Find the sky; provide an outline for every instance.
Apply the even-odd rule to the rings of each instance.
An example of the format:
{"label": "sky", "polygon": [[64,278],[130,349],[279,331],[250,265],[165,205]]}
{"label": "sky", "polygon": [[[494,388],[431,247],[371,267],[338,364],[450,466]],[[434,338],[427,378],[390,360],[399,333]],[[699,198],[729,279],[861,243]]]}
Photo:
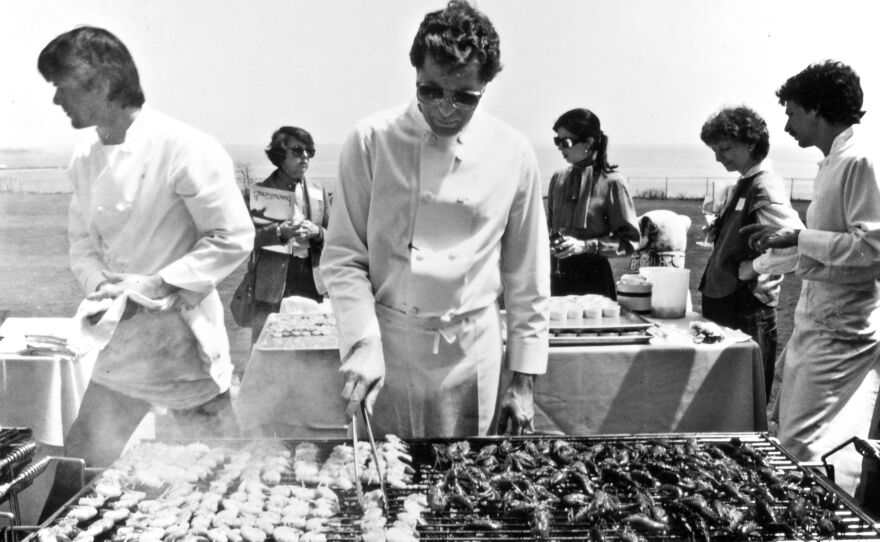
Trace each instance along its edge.
{"label": "sky", "polygon": [[[288,123],[309,129],[318,143],[341,143],[360,117],[413,99],[415,72],[407,57],[413,36],[425,13],[443,7],[444,1],[409,0],[0,0],[0,57],[4,71],[0,83],[0,148],[67,148],[78,138],[61,109],[51,103],[53,89],[35,70],[39,51],[55,36],[80,24],[103,26],[124,40],[136,60],[148,104],[208,132],[225,145],[266,144],[273,129]],[[860,75],[865,93],[866,125],[880,115],[880,35],[876,24],[880,3],[870,0],[578,0],[475,0],[475,4],[490,17],[500,34],[503,70],[489,86],[481,106],[520,130],[534,143],[550,143],[553,121],[567,109],[584,106],[596,112],[612,142],[643,144],[699,144],[699,129],[708,116],[722,106],[747,104],[765,116],[771,129],[771,141],[795,146],[783,130],[785,115],[774,94],[786,79],[813,62],[833,58],[851,64]]]}

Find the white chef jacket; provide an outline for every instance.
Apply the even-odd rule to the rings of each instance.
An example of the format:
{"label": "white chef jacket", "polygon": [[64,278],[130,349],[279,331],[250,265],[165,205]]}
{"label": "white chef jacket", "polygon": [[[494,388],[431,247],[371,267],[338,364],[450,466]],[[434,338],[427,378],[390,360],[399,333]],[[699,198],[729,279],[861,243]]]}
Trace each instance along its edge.
{"label": "white chef jacket", "polygon": [[[92,292],[104,278],[101,270],[149,275],[157,272],[165,282],[181,289],[179,295],[195,309],[181,313],[140,314],[119,324],[109,344],[98,356],[92,378],[96,382],[126,394],[172,408],[187,408],[204,403],[228,384],[230,362],[222,306],[215,286],[246,259],[253,246],[254,230],[242,196],[235,181],[233,164],[226,151],[212,138],[145,105],[134,120],[122,144],[107,146],[93,134],[75,152],[68,171],[74,188],[69,211],[69,254],[72,270],[87,294]],[[212,338],[198,342],[195,336]]]}
{"label": "white chef jacket", "polygon": [[[804,279],[795,317],[795,327],[785,350],[777,362],[777,376],[769,407],[770,421],[778,421],[779,441],[801,461],[815,461],[832,448],[853,436],[876,439],[876,430],[871,425],[880,385],[880,273],[880,185],[872,158],[877,150],[860,138],[856,127],[851,127],[836,137],[827,157],[819,163],[812,202],[807,212],[807,228],[800,232],[798,242],[799,259],[796,274]],[[855,495],[862,461],[851,446],[830,457],[836,468],[838,485]]]}
{"label": "white chef jacket", "polygon": [[507,365],[510,370],[533,374],[545,373],[548,353],[549,283],[549,245],[539,172],[533,149],[522,135],[495,118],[478,110],[461,134],[447,138],[434,135],[414,102],[373,116],[361,122],[342,147],[338,184],[320,267],[339,321],[340,351],[346,355],[357,341],[380,334],[375,308],[376,303],[414,318],[439,318],[453,322],[458,316],[494,305],[503,284],[507,323]]}

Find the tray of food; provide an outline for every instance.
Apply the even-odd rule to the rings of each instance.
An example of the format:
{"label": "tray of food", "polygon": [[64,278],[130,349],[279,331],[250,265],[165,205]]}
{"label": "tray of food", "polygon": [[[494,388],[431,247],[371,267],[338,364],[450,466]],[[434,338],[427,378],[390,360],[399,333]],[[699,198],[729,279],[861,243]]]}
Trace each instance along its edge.
{"label": "tray of food", "polygon": [[550,328],[552,332],[621,332],[644,331],[655,325],[627,309],[622,307],[614,301],[606,297],[593,294],[579,296],[552,297],[550,304]]}
{"label": "tray of food", "polygon": [[256,347],[262,350],[315,350],[338,349],[338,336],[335,317],[332,313],[275,313],[269,315],[257,343]]}

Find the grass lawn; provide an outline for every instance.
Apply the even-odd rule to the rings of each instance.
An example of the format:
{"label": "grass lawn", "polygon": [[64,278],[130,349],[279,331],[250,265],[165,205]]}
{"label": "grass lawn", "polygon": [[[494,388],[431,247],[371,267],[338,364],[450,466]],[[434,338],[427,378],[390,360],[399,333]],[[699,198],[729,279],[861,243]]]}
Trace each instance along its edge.
{"label": "grass lawn", "polygon": [[[0,319],[3,314],[14,317],[56,317],[73,316],[82,296],[81,290],[69,270],[67,254],[66,219],[69,194],[24,194],[0,193]],[[658,200],[636,199],[636,209],[640,214],[653,209],[667,209],[692,217],[692,226],[689,232],[689,246],[686,256],[686,266],[692,270],[690,288],[696,310],[700,310],[700,297],[696,289],[711,250],[697,246],[695,242],[703,238],[700,228],[703,220],[700,210],[700,200]],[[793,314],[800,290],[800,280],[789,275],[783,284],[778,314],[780,346],[784,345],[791,333]],[[226,320],[230,338],[233,362],[242,370],[248,358],[250,349],[250,329],[238,328],[232,320],[227,308]],[[244,264],[219,285],[220,295],[226,305],[244,272]],[[616,277],[628,270],[629,258],[612,259],[612,265]],[[795,206],[803,219],[808,202],[795,202]]]}

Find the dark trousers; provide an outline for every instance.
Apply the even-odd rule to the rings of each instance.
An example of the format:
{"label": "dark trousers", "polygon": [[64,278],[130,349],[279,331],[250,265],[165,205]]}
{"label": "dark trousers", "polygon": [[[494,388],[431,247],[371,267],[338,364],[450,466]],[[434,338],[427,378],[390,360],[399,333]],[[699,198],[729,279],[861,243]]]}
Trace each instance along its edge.
{"label": "dark trousers", "polygon": [[[284,296],[299,296],[314,300],[322,303],[323,297],[316,289],[310,258],[299,258],[291,256],[288,262]],[[281,303],[268,303],[255,300],[253,317],[251,322],[252,334],[252,344],[256,343],[267,318],[269,314],[279,312]]]}
{"label": "dark trousers", "polygon": [[769,398],[774,375],[774,370],[777,353],[777,341],[778,335],[777,328],[776,309],[759,302],[747,287],[741,287],[733,294],[720,298],[711,298],[704,295],[702,299],[703,316],[708,319],[720,325],[739,330],[751,336],[761,349],[763,366],[765,390],[765,397]]}
{"label": "dark trousers", "polygon": [[591,254],[582,254],[563,259],[551,257],[551,295],[556,296],[589,294],[588,293],[603,295],[612,299],[616,299],[616,289],[612,270],[609,261],[603,256]]}
{"label": "dark trousers", "polygon": [[[129,438],[151,408],[150,403],[120,393],[90,381],[84,394],[78,415],[65,438],[64,456],[84,459],[87,467],[107,468],[120,456]],[[228,391],[199,406],[188,409],[172,409],[171,413],[185,438],[233,438],[239,436],[238,428]],[[41,523],[71,498],[80,488],[80,469],[76,464],[58,463],[53,484],[40,519]]]}

